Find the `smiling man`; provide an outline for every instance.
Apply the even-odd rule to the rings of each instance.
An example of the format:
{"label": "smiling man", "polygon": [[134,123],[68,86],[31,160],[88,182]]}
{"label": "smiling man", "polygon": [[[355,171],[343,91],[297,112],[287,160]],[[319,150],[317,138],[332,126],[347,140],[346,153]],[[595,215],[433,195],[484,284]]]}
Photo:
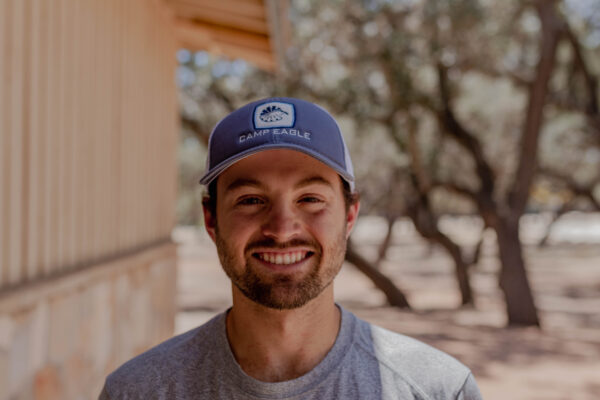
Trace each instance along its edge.
{"label": "smiling man", "polygon": [[362,321],[334,302],[333,281],[342,266],[348,237],[358,216],[359,205],[350,158],[338,125],[324,109],[303,100],[288,98],[272,98],[251,103],[233,112],[216,125],[210,137],[207,171],[200,183],[209,187],[204,202],[204,213],[207,232],[215,243],[222,266],[232,283],[233,307],[200,327],[171,339],[126,363],[108,377],[100,399],[481,399],[479,392],[470,370],[451,357],[420,342]]}

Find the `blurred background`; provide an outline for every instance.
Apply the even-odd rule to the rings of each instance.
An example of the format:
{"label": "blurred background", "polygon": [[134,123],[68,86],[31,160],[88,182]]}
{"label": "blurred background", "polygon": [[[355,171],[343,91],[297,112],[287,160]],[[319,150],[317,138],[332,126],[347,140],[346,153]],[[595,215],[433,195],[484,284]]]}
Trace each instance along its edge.
{"label": "blurred background", "polygon": [[220,268],[214,246],[203,230],[200,177],[204,169],[207,139],[214,124],[233,109],[259,98],[279,95],[305,98],[335,114],[350,147],[362,201],[362,215],[349,244],[346,263],[335,284],[337,301],[363,318],[390,329],[416,337],[455,356],[473,370],[485,399],[600,399],[600,67],[600,2],[592,0],[320,0],[1,0],[0,13],[0,399],[96,399],[106,375],[128,359],[171,336],[197,326],[231,305],[229,281]]}

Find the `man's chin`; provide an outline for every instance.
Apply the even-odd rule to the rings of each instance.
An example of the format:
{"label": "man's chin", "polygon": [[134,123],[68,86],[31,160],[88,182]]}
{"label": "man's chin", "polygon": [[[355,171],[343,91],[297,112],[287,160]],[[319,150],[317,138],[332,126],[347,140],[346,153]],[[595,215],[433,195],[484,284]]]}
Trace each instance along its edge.
{"label": "man's chin", "polygon": [[274,309],[285,310],[289,310],[302,307],[315,298],[323,291],[318,282],[282,282],[280,281],[275,283],[262,285],[251,285],[248,287],[238,287],[245,296],[251,300],[263,306]]}

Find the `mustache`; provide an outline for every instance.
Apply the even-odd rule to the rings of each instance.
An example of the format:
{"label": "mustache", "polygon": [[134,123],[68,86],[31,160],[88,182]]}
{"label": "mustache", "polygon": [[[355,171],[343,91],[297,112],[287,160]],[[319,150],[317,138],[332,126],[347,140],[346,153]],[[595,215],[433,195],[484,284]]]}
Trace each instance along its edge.
{"label": "mustache", "polygon": [[284,250],[288,248],[297,247],[308,247],[316,250],[320,249],[319,244],[314,241],[302,239],[293,239],[289,241],[285,242],[279,242],[271,238],[264,238],[257,240],[250,243],[246,246],[246,251],[250,252],[255,249],[260,248],[270,248],[280,250]]}

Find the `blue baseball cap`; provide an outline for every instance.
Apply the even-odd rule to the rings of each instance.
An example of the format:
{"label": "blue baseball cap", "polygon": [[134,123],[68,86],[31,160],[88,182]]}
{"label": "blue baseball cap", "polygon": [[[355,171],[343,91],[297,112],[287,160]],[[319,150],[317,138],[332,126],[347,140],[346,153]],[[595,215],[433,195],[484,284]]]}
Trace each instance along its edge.
{"label": "blue baseball cap", "polygon": [[201,184],[208,185],[228,167],[246,157],[264,150],[277,149],[290,149],[300,151],[317,159],[333,169],[349,184],[352,191],[354,191],[354,174],[350,156],[339,127],[334,118],[323,108],[307,101],[294,98],[277,97],[260,100],[248,104],[234,111],[218,122],[211,133],[209,140],[205,175],[200,180]]}

